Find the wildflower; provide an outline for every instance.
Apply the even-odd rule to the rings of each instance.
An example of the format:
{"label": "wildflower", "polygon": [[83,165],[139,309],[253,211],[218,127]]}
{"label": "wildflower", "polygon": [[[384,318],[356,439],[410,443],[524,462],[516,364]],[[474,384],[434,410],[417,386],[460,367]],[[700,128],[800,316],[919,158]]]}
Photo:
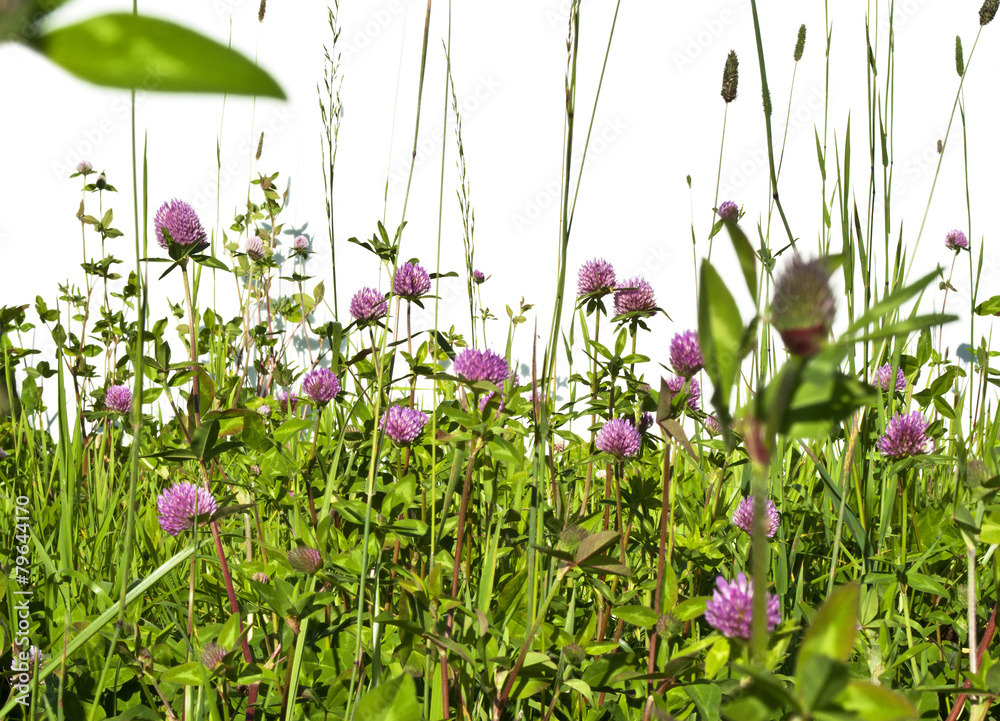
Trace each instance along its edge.
{"label": "wildflower", "polygon": [[[478,405],[480,413],[482,413],[485,407],[491,398],[496,394],[492,391],[487,394],[483,396],[480,400]],[[498,401],[497,414],[504,408],[504,403],[502,398]]]}
{"label": "wildflower", "polygon": [[257,464],[252,464],[249,468],[249,473],[255,477],[259,477],[262,472],[260,466]]}
{"label": "wildflower", "polygon": [[639,420],[638,427],[638,431],[641,433],[646,431],[653,426],[654,420],[652,414],[648,412],[642,414]]}
{"label": "wildflower", "polygon": [[607,261],[602,258],[596,258],[586,262],[580,269],[578,276],[578,296],[593,294],[606,295],[614,291],[616,276],[613,266]]}
{"label": "wildflower", "polygon": [[286,412],[295,413],[296,407],[299,400],[299,397],[287,390],[280,390],[277,395],[277,400],[280,408]]}
{"label": "wildflower", "polygon": [[320,554],[317,550],[304,546],[300,546],[290,550],[288,554],[288,561],[294,570],[304,573],[312,574],[319,570],[323,564],[322,558]]}
{"label": "wildflower", "polygon": [[480,284],[484,283],[486,279],[484,274],[479,270],[473,270],[473,280],[476,284]]}
{"label": "wildflower", "polygon": [[800,357],[809,358],[818,353],[832,326],[836,308],[833,293],[829,284],[829,273],[822,258],[807,262],[796,254],[786,265],[783,272],[775,281],[771,313],[771,322],[779,332],[789,352]]}
{"label": "wildflower", "polygon": [[914,411],[908,415],[897,413],[886,425],[885,433],[878,441],[878,448],[884,456],[892,458],[899,458],[926,453],[929,440],[927,433],[927,422],[919,411]]}
{"label": "wildflower", "polygon": [[957,251],[969,248],[969,242],[964,232],[957,229],[952,229],[946,235],[945,244],[948,249]]}
{"label": "wildflower", "polygon": [[[733,524],[747,533],[752,535],[754,506],[754,500],[751,496],[741,500],[732,518]],[[766,535],[769,539],[776,534],[779,524],[779,515],[775,505],[770,499],[766,499],[765,506]]]}
{"label": "wildflower", "polygon": [[265,585],[270,584],[270,577],[266,573],[262,572],[256,572],[251,576],[252,580]]}
{"label": "wildflower", "polygon": [[295,251],[304,251],[308,249],[310,244],[309,239],[303,235],[299,235],[294,238],[292,246]]}
{"label": "wildflower", "polygon": [[596,445],[597,449],[620,458],[637,455],[641,441],[639,432],[629,420],[615,418],[605,424],[598,432],[596,438]]}
{"label": "wildflower", "polygon": [[391,440],[400,445],[407,445],[411,443],[419,436],[429,419],[425,413],[417,409],[394,404],[383,414],[380,425]]}
{"label": "wildflower", "polygon": [[44,655],[36,645],[32,644],[26,649],[22,647],[12,646],[12,661],[11,670],[17,673],[27,674],[29,680],[34,677],[34,674],[37,667],[44,659]]}
{"label": "wildflower", "polygon": [[89,161],[83,160],[78,163],[76,167],[76,172],[85,176],[93,172],[93,166]]}
{"label": "wildflower", "polygon": [[682,333],[675,334],[670,345],[670,361],[676,373],[683,378],[690,378],[703,368],[703,357],[700,349],[698,335],[695,331],[689,330]]}
{"label": "wildflower", "polygon": [[102,173],[97,176],[94,184],[98,190],[102,190],[107,189],[108,185],[106,176]]}
{"label": "wildflower", "polygon": [[425,294],[430,290],[431,282],[428,274],[424,268],[416,263],[406,263],[396,268],[393,290],[396,295],[410,300],[417,298]]}
{"label": "wildflower", "polygon": [[667,386],[674,395],[686,390],[687,394],[687,406],[690,410],[695,411],[699,410],[700,402],[700,384],[696,378],[686,379],[680,376],[674,376],[667,380]]}
{"label": "wildflower", "polygon": [[201,660],[204,666],[210,670],[222,665],[224,658],[228,652],[226,648],[215,642],[210,642],[202,649]]}
{"label": "wildflower", "polygon": [[[875,383],[882,391],[890,391],[892,383],[892,368],[890,364],[885,364],[877,369],[875,375]],[[902,369],[897,369],[894,386],[896,392],[901,392],[905,390],[906,386],[906,379]]]}
{"label": "wildflower", "polygon": [[125,414],[130,411],[132,403],[132,395],[130,389],[124,385],[112,385],[107,389],[104,399],[105,407],[110,411],[121,414]]}
{"label": "wildflower", "polygon": [[387,306],[382,293],[375,288],[365,287],[358,291],[353,297],[350,304],[350,314],[359,321],[366,322],[371,321],[386,314]]}
{"label": "wildflower", "polygon": [[720,204],[717,210],[717,214],[721,219],[736,222],[739,216],[739,208],[735,202],[728,200]]}
{"label": "wildflower", "polygon": [[722,430],[721,425],[715,416],[707,416],[704,422],[704,425],[707,431],[713,436],[721,434]]}
{"label": "wildflower", "polygon": [[263,418],[269,418],[272,412],[272,408],[267,404],[263,404],[258,407],[255,411]]}
{"label": "wildflower", "polygon": [[454,361],[454,370],[457,375],[467,382],[473,383],[486,380],[498,385],[510,376],[510,369],[505,358],[490,350],[483,351],[471,348],[459,352]]}
{"label": "wildflower", "polygon": [[721,95],[727,104],[733,101],[737,97],[738,79],[738,59],[735,51],[731,50],[728,55],[725,61]]}
{"label": "wildflower", "polygon": [[202,241],[206,234],[194,209],[186,202],[175,199],[163,204],[154,216],[155,233],[158,243],[163,249],[168,249],[168,236],[173,242],[183,246],[188,246]]}
{"label": "wildflower", "polygon": [[341,384],[335,373],[327,368],[318,368],[306,374],[302,382],[302,393],[318,403],[325,404],[334,399],[341,392]]}
{"label": "wildflower", "polygon": [[253,260],[258,261],[264,257],[264,245],[262,239],[257,236],[251,236],[246,240],[245,247],[246,254]]}
{"label": "wildflower", "polygon": [[[739,573],[731,584],[722,576],[717,577],[715,590],[712,598],[706,603],[705,620],[725,637],[747,640],[751,639],[753,606],[753,582],[743,573]],[[767,631],[771,632],[782,621],[778,597],[773,594],[766,594]]]}
{"label": "wildflower", "polygon": [[616,287],[614,295],[614,307],[616,315],[634,312],[645,312],[649,314],[656,306],[654,293],[650,284],[644,279],[636,277],[628,280]]}
{"label": "wildflower", "polygon": [[216,501],[209,491],[202,487],[189,482],[178,482],[158,495],[158,501],[159,523],[162,529],[171,535],[176,536],[182,532],[194,526],[198,516],[206,514],[212,516],[217,512],[218,506]]}

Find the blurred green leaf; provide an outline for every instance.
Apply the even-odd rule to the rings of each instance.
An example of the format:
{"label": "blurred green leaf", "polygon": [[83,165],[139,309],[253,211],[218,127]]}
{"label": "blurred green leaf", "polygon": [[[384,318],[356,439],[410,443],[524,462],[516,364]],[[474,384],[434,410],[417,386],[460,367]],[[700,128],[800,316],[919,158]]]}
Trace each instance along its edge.
{"label": "blurred green leaf", "polygon": [[699,321],[699,340],[704,356],[704,366],[715,387],[713,402],[717,410],[728,418],[730,394],[739,370],[741,341],[743,333],[742,320],[737,305],[726,284],[716,270],[707,260],[702,260],[698,315]]}
{"label": "blurred green leaf", "polygon": [[847,661],[854,643],[859,595],[859,585],[854,583],[837,588],[819,610],[804,637],[800,648],[796,666],[796,683],[800,688],[809,681],[804,676],[811,659],[816,656],[823,656],[838,661]]}
{"label": "blurred green leaf", "polygon": [[358,704],[356,718],[372,721],[416,721],[421,718],[422,710],[417,700],[415,683],[408,674],[404,673],[374,688],[365,695]]}
{"label": "blurred green leaf", "polygon": [[102,86],[140,89],[164,92],[195,92],[252,95],[285,99],[285,94],[271,76],[241,54],[193,31],[169,21],[123,13],[113,13],[89,18],[79,23],[47,32],[31,45],[53,62],[79,78]]}
{"label": "blurred green leaf", "polygon": [[907,721],[919,719],[917,711],[904,696],[887,688],[860,681],[851,681],[840,695],[838,700],[843,709],[854,714],[856,718],[862,721]]}

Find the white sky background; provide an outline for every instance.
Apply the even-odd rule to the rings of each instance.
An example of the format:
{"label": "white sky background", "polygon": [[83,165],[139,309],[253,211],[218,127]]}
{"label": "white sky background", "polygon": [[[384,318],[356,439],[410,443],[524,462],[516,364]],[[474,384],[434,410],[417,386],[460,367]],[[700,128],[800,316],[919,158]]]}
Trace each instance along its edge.
{"label": "white sky background", "polygon": [[[758,66],[749,0],[714,0],[696,3],[623,0],[597,112],[571,237],[567,295],[575,296],[576,269],[591,256],[612,260],[620,278],[644,274],[674,322],[658,316],[637,349],[664,364],[673,332],[697,326],[690,222],[693,207],[699,259],[707,253],[724,105],[719,93],[725,56],[733,48],[740,58],[739,96],[729,108],[719,201],[732,198],[747,212],[742,224],[755,246],[756,222],[767,223],[768,169]],[[494,277],[482,287],[484,302],[499,319],[488,324],[488,344],[501,351],[507,332],[506,304],[534,303],[542,343],[547,338],[555,290],[568,0],[512,0],[499,4],[455,0],[452,18],[452,69],[463,117],[463,138],[475,217],[476,266]],[[287,92],[289,101],[143,93],[137,95],[139,144],[149,134],[149,219],[163,201],[176,197],[194,204],[206,228],[226,230],[246,199],[248,181],[258,173],[280,171],[279,187],[292,180],[286,227],[303,227],[315,242],[307,271],[332,289],[321,170],[317,83],[322,83],[323,45],[330,42],[325,3],[270,0],[263,24],[257,22],[257,0],[182,0],[157,4],[139,1],[140,12],[176,20],[257,58]],[[6,179],[0,226],[0,305],[32,303],[37,294],[53,304],[60,281],[82,285],[78,179],[67,179],[78,161],[87,158],[120,192],[105,196],[125,237],[108,243],[125,276],[134,265],[128,92],[96,88],[77,80],[30,52],[9,44],[0,46],[0,163]],[[424,0],[342,0],[340,9],[344,112],[336,168],[335,195],[339,299],[344,324],[350,297],[361,285],[377,285],[378,261],[345,239],[370,237],[384,213],[390,234],[399,222],[412,139],[424,14]],[[892,248],[901,229],[912,254],[959,78],[954,70],[954,38],[961,34],[967,61],[978,26],[979,0],[897,0]],[[779,188],[790,226],[807,255],[814,253],[822,219],[814,126],[822,139],[825,60],[823,2],[761,2],[759,10],[774,116],[775,154],[782,149],[797,28],[805,22],[809,33],[795,81]],[[829,3],[832,28],[827,193],[835,185],[834,139],[842,149],[850,110],[855,201],[864,214],[868,184],[865,18],[879,26],[879,83],[884,85],[888,4],[851,1]],[[418,152],[401,255],[433,269],[437,230],[447,2],[436,0],[433,8]],[[976,258],[997,194],[995,129],[1000,22],[984,29],[965,82],[973,229],[969,234]],[[967,231],[960,120],[957,115],[911,278],[952,261],[943,236],[953,226]],[[612,0],[582,0],[575,149],[582,149],[614,9]],[[464,272],[453,119],[447,121],[442,269]],[[953,348],[967,333],[968,255],[961,255],[947,308],[965,318],[944,334]],[[442,286],[441,326],[469,330],[464,276]],[[727,238],[721,235],[712,255],[749,317],[749,303]],[[56,15],[58,25],[109,10],[131,10],[131,2],[75,0]],[[164,299],[183,301],[181,278],[175,273],[153,287],[152,319],[169,315]],[[979,301],[997,293],[1000,258],[987,239]],[[235,314],[234,279],[219,273],[216,304],[227,318]],[[532,313],[519,331],[519,360],[529,362]],[[40,328],[30,343],[52,357],[49,333]],[[773,250],[784,246],[784,232],[775,212],[771,233]],[[221,152],[222,184],[216,213],[216,142]],[[262,159],[252,158],[261,130],[266,134]],[[99,253],[98,236],[88,232],[90,255]],[[833,249],[840,249],[840,226],[835,216]],[[881,237],[876,246],[879,279],[883,265]],[[204,284],[200,300],[209,302],[211,285]],[[149,228],[151,254],[159,252]],[[388,173],[388,206],[382,201]],[[977,337],[990,325],[979,320]]]}

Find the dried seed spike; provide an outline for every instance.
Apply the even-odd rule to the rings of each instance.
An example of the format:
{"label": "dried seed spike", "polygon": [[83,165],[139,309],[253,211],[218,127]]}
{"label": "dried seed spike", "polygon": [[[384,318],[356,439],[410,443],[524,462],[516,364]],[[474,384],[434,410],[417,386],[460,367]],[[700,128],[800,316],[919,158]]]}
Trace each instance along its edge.
{"label": "dried seed spike", "polygon": [[806,27],[804,23],[799,27],[797,40],[794,51],[794,61],[798,62],[801,58],[803,54],[806,36]]}
{"label": "dried seed spike", "polygon": [[258,162],[261,157],[264,138],[263,130],[260,135],[259,141],[255,157]]}
{"label": "dried seed spike", "polygon": [[262,22],[264,18],[266,10],[266,4],[267,0],[261,0],[258,14],[258,18],[259,22]]}
{"label": "dried seed spike", "polygon": [[957,72],[960,77],[964,76],[965,69],[964,60],[963,48],[960,36],[956,35],[955,58]]}
{"label": "dried seed spike", "polygon": [[737,96],[738,78],[738,59],[735,51],[731,50],[728,55],[725,63],[721,93],[723,98],[726,103],[732,102]]}
{"label": "dried seed spike", "polygon": [[981,26],[984,26],[993,20],[997,13],[998,7],[1000,7],[1000,0],[985,0],[980,11],[980,22]]}

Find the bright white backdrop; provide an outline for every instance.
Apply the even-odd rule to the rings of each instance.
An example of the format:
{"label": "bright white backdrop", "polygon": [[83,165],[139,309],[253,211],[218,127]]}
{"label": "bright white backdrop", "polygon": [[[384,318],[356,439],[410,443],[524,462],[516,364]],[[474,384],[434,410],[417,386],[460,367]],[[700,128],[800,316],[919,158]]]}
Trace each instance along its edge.
{"label": "bright white backdrop", "polygon": [[[712,213],[724,104],[719,95],[724,57],[733,48],[741,60],[739,96],[729,109],[720,197],[743,205],[750,236],[768,217],[768,170],[757,58],[749,0],[713,0],[697,3],[623,0],[581,186],[570,248],[570,293],[575,287],[575,269],[589,257],[603,256],[615,263],[619,276],[645,275],[672,319],[655,318],[638,349],[663,363],[672,332],[695,326],[692,212],[702,257]],[[494,277],[482,287],[484,302],[499,319],[488,326],[489,344],[499,348],[506,334],[506,305],[534,302],[543,339],[547,334],[554,294],[568,0],[513,0],[498,4],[456,0],[451,14],[452,68],[463,119],[464,144],[475,216],[476,266]],[[187,199],[216,234],[230,225],[257,173],[280,171],[279,186],[291,181],[291,202],[284,220],[315,238],[308,271],[331,287],[321,171],[317,83],[322,81],[323,45],[331,43],[325,3],[271,1],[261,24],[255,0],[177,0],[169,4],[140,3],[140,11],[176,20],[254,56],[287,90],[289,101],[138,93],[138,135],[148,137],[150,214],[167,198]],[[128,93],[82,84],[27,50],[0,45],[0,90],[6,100],[0,118],[0,164],[4,169],[4,209],[0,216],[0,306],[55,299],[59,282],[80,283],[79,180],[66,178],[80,159],[89,160],[117,186],[115,225],[127,233],[108,248],[132,268],[131,161]],[[985,28],[965,83],[973,228],[967,228],[960,123],[957,116],[920,246],[914,247],[958,84],[953,39],[961,34],[968,54],[978,28],[978,0],[896,0],[892,245],[900,233],[916,259],[912,277],[952,260],[942,241],[953,226],[969,232],[974,251],[986,245],[980,299],[997,293],[1000,259],[987,234],[997,190],[994,128],[1000,23]],[[425,3],[421,0],[342,0],[340,11],[344,110],[334,187],[341,315],[355,289],[378,280],[376,259],[344,241],[350,236],[369,237],[382,217],[391,231],[399,223],[411,148]],[[862,215],[867,204],[868,149],[865,22],[878,29],[879,81],[884,91],[889,3],[830,2],[832,32],[829,116],[824,118],[824,3],[766,2],[759,4],[777,150],[786,139],[779,188],[790,226],[806,252],[814,252],[822,221],[815,132],[828,143],[828,194],[835,188],[834,144],[842,150],[850,112],[854,198]],[[453,121],[441,138],[448,3],[434,0],[420,136],[402,255],[434,266],[442,141],[446,149],[442,270],[463,270]],[[615,7],[612,0],[582,0],[576,148],[581,149]],[[468,330],[464,278],[443,288],[442,323]],[[54,20],[61,25],[103,10],[131,10],[131,2],[74,0]],[[967,267],[962,256],[948,308],[967,318]],[[182,300],[180,278],[172,275],[158,289],[154,317],[167,316],[166,300]],[[739,275],[725,241],[712,254],[737,291]],[[809,32],[790,98],[796,30],[804,22]],[[233,280],[221,276],[216,298],[224,305],[233,295]],[[52,355],[47,331],[26,340]],[[964,340],[965,321],[946,332],[946,343]],[[531,333],[521,333],[520,358],[526,362]],[[252,158],[261,131],[266,136],[260,162]],[[772,225],[772,242],[780,248],[784,230]],[[216,144],[221,162],[221,184],[216,186]],[[834,249],[839,249],[840,228],[834,221]]]}

